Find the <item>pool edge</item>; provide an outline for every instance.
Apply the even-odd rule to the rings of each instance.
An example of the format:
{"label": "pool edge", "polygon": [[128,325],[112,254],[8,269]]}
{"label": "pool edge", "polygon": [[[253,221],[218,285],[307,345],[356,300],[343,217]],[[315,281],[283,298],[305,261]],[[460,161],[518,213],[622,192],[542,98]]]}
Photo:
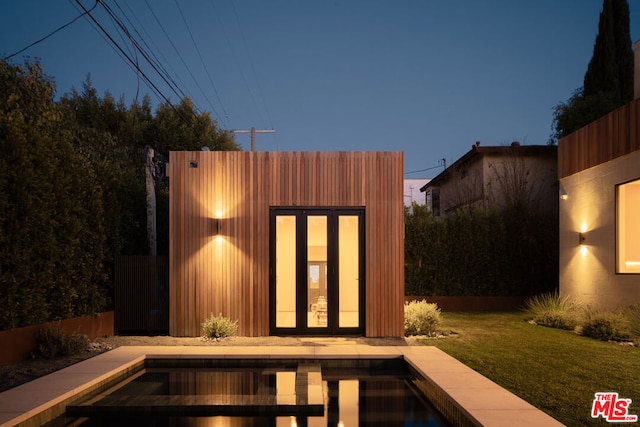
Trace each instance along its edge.
{"label": "pool edge", "polygon": [[[0,427],[16,426],[25,427],[38,426],[63,414],[67,404],[95,390],[118,381],[143,365],[145,359],[179,358],[262,359],[390,359],[403,358],[422,378],[416,383],[438,410],[455,425],[466,426],[500,425],[539,426],[563,426],[558,421],[468,367],[435,347],[423,346],[379,346],[356,345],[333,347],[199,347],[180,346],[172,347],[121,347],[28,383],[0,393]],[[5,403],[31,391],[51,395],[29,409],[19,412],[10,410]],[[66,389],[55,385],[62,378],[69,379]],[[37,381],[43,387],[33,387]]]}

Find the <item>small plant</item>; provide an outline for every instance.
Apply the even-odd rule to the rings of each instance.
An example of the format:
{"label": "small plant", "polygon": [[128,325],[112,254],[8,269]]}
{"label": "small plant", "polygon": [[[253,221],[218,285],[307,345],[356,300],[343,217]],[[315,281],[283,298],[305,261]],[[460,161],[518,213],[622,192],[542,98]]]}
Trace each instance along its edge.
{"label": "small plant", "polygon": [[428,303],[424,300],[418,301],[405,302],[404,307],[404,330],[405,336],[416,335],[426,335],[430,336],[435,334],[440,323],[440,310],[435,303]]}
{"label": "small plant", "polygon": [[637,339],[640,338],[640,303],[638,303],[628,306],[622,309],[622,313],[628,321],[629,329],[630,333]]}
{"label": "small plant", "polygon": [[629,323],[622,313],[616,313],[612,312],[587,310],[586,315],[586,320],[582,326],[581,335],[605,341],[630,341],[631,335],[629,327]]}
{"label": "small plant", "polygon": [[81,353],[87,348],[89,341],[86,336],[76,332],[71,335],[67,335],[60,327],[44,326],[39,329],[36,339],[38,344],[38,354],[44,358],[50,359],[55,357],[73,355]]}
{"label": "small plant", "polygon": [[237,321],[233,321],[226,317],[223,317],[221,313],[217,316],[213,316],[213,314],[202,323],[202,327],[205,338],[216,339],[234,336],[237,331]]}
{"label": "small plant", "polygon": [[578,305],[568,297],[561,298],[557,292],[534,296],[525,302],[525,311],[531,316],[531,320],[538,325],[567,330],[574,330],[578,324]]}

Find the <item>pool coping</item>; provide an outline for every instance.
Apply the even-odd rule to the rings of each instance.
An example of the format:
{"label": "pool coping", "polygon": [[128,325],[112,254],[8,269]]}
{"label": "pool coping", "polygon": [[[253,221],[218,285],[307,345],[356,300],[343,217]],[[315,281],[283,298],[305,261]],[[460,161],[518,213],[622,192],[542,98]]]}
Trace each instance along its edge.
{"label": "pool coping", "polygon": [[562,426],[560,422],[435,347],[427,346],[374,346],[357,344],[355,345],[327,346],[216,347],[212,346],[123,346],[78,363],[48,375],[0,393],[0,427],[17,426],[38,426],[64,413],[65,406],[72,401],[104,386],[121,380],[144,364],[145,359],[181,358],[234,359],[291,359],[312,360],[335,359],[390,359],[403,358],[422,378],[417,384],[441,413],[455,425],[484,426],[517,426],[521,427]]}

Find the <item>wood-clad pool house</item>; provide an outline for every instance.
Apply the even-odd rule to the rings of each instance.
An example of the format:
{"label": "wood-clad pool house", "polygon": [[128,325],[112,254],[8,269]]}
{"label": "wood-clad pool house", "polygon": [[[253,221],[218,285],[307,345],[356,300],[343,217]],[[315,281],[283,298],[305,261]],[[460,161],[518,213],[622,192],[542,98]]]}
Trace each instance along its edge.
{"label": "wood-clad pool house", "polygon": [[171,152],[169,159],[170,198],[170,335],[175,336],[200,336],[202,322],[211,315],[222,315],[238,321],[238,334],[246,336],[291,335],[362,335],[372,337],[398,337],[403,335],[404,268],[403,215],[403,152],[220,152],[202,151],[198,152]]}

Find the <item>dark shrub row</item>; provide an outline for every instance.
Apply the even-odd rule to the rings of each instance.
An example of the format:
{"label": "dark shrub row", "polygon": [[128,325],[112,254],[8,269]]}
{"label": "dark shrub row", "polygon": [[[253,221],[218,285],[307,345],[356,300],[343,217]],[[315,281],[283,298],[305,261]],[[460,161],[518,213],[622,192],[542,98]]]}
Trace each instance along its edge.
{"label": "dark shrub row", "polygon": [[405,212],[405,295],[470,296],[502,296],[531,295],[556,290],[558,285],[558,225],[557,212],[524,212],[520,210],[488,210],[460,211],[443,219],[435,218],[424,206],[414,205],[412,214]]}

